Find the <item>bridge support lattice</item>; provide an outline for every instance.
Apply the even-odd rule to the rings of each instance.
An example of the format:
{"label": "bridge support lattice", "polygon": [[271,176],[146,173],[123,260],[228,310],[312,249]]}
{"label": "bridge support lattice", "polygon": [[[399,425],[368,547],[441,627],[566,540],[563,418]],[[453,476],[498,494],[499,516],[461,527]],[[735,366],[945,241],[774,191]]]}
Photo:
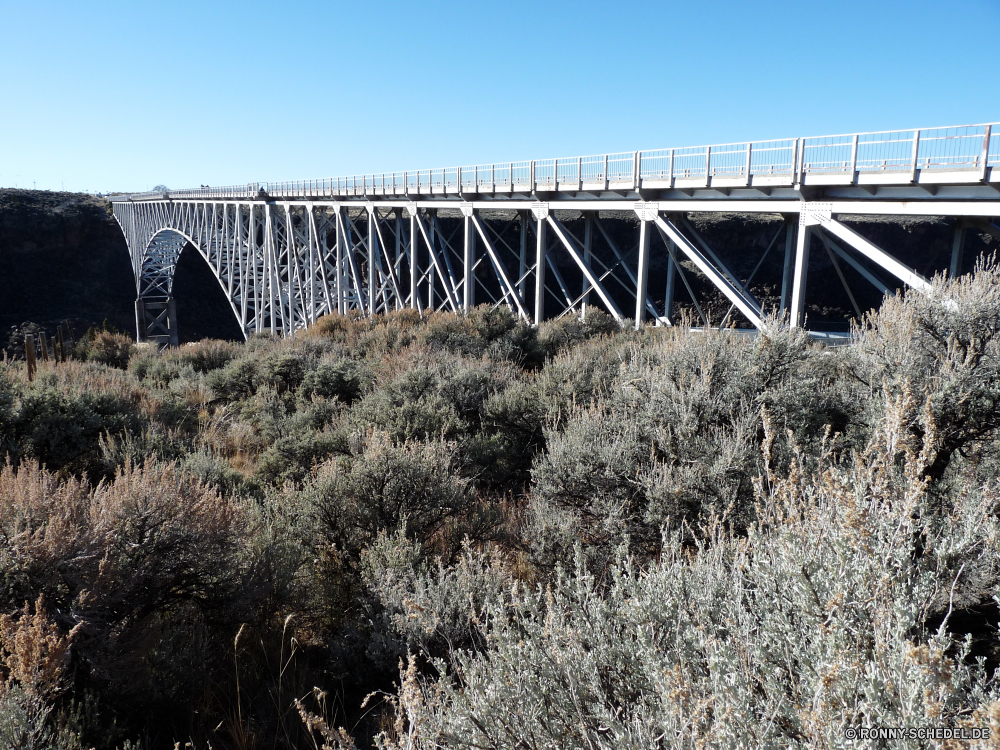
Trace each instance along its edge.
{"label": "bridge support lattice", "polygon": [[[137,286],[137,334],[140,339],[173,344],[179,339],[172,281],[180,253],[190,246],[208,262],[245,336],[265,330],[290,335],[328,313],[374,315],[405,308],[461,313],[482,302],[509,307],[521,320],[533,323],[600,307],[621,323],[673,325],[678,304],[686,304],[705,325],[731,323],[759,328],[775,309],[793,326],[807,325],[809,271],[816,261],[829,262],[832,281],[843,286],[855,316],[863,312],[849,281],[869,283],[882,294],[902,287],[927,291],[929,268],[912,269],[850,224],[860,216],[944,216],[955,221],[949,262],[937,269],[955,276],[964,268],[969,230],[1000,239],[1000,128],[996,123],[880,133],[854,134],[506,163],[340,178],[111,196],[114,213],[126,236]],[[705,213],[780,216],[785,224],[750,271],[744,258],[724,257],[693,224],[690,217]],[[778,295],[756,276],[772,249],[780,254],[779,234],[785,239]],[[706,285],[729,307],[716,321],[703,291]]]}

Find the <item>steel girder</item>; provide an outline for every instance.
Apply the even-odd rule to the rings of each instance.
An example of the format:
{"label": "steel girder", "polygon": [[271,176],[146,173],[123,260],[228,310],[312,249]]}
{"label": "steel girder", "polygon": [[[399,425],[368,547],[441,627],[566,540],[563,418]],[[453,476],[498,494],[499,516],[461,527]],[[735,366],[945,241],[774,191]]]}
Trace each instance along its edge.
{"label": "steel girder", "polygon": [[[717,289],[752,326],[761,327],[768,312],[748,286],[764,257],[747,279],[739,279],[681,212],[677,201],[629,202],[639,223],[637,242],[617,242],[598,213],[608,205],[574,202],[572,208],[582,220],[582,236],[555,213],[565,207],[558,202],[514,202],[507,204],[451,201],[270,201],[257,199],[118,201],[112,207],[128,243],[137,291],[137,322],[140,338],[176,344],[176,323],[173,307],[173,279],[180,253],[190,245],[205,259],[217,279],[245,336],[265,330],[290,335],[329,313],[373,315],[401,309],[467,311],[479,301],[509,307],[521,320],[535,322],[570,314],[585,315],[588,307],[601,306],[620,322],[673,324],[672,309],[678,277],[702,320],[708,323],[687,275],[693,270]],[[790,308],[792,325],[802,325],[811,235],[821,239],[856,310],[857,304],[839,265],[841,260],[885,293],[890,288],[854,255],[924,292],[930,282],[835,218],[838,213],[858,210],[858,204],[788,202],[784,225],[772,239],[765,256],[784,232],[785,254],[780,310]],[[1000,231],[965,208],[965,217],[956,227],[955,268],[968,226]],[[657,253],[666,271],[664,296],[655,301],[647,286]],[[458,226],[444,222],[438,210],[460,210]]]}
{"label": "steel girder", "polygon": [[[408,223],[399,207],[349,204],[274,203],[253,201],[114,203],[114,214],[125,235],[131,257],[140,313],[142,305],[164,305],[173,298],[174,275],[180,253],[192,246],[208,264],[226,296],[245,336],[265,330],[289,335],[330,312],[376,314],[411,306],[420,309],[443,307],[452,311],[470,308],[480,287],[482,296],[524,314],[524,301],[511,280],[510,259],[503,258],[506,243],[495,247],[486,233],[490,230],[469,210],[462,248],[457,250],[432,209],[410,207]],[[488,247],[489,261],[499,284],[500,298],[477,271],[481,263],[474,260],[476,230]],[[160,331],[151,328],[163,315],[150,316],[149,326],[137,321],[140,339],[158,338]]]}

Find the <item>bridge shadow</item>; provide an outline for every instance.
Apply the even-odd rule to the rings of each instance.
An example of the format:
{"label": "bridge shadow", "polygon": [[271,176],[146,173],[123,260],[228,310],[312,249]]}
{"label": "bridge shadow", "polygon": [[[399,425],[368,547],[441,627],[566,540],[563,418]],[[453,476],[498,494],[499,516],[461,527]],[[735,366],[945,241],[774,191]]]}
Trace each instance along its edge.
{"label": "bridge shadow", "polygon": [[231,306],[207,262],[190,243],[186,243],[178,259],[173,286],[173,294],[176,304],[179,340],[181,344],[208,338],[212,338],[242,342],[244,338]]}

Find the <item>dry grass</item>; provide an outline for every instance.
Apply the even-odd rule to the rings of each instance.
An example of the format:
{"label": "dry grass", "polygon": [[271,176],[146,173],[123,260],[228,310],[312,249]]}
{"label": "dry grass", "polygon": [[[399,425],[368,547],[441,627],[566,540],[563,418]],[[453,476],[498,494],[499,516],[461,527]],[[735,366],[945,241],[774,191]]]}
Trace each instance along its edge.
{"label": "dry grass", "polygon": [[65,688],[64,678],[69,662],[71,643],[81,628],[79,624],[67,633],[62,633],[57,625],[50,620],[44,604],[44,595],[39,595],[32,614],[27,603],[17,618],[4,614],[0,615],[0,661],[6,674],[6,684],[17,683],[28,692],[41,698],[50,699]]}

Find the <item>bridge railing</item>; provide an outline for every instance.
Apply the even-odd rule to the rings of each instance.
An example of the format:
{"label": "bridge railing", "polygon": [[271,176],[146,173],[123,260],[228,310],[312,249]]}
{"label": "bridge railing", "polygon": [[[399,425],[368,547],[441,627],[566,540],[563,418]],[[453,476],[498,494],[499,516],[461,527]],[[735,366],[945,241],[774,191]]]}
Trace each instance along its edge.
{"label": "bridge railing", "polygon": [[112,201],[138,201],[180,199],[229,198],[236,199],[252,199],[258,197],[260,193],[260,183],[248,183],[244,185],[163,191],[150,191],[134,193],[109,193],[108,198]]}
{"label": "bridge railing", "polygon": [[797,184],[813,176],[863,174],[931,170],[977,170],[982,180],[988,168],[1000,167],[1000,123],[923,129],[850,134],[641,151],[339,177],[299,181],[285,181],[158,192],[112,194],[111,200],[217,199],[253,199],[259,196],[333,198],[349,196],[531,191],[540,189],[591,189],[628,184],[637,189],[644,183],[660,186],[714,180],[751,181],[770,174]]}
{"label": "bridge railing", "polygon": [[995,163],[1000,162],[1000,149],[999,132],[990,132],[991,147],[985,153],[983,147],[984,127],[962,127],[929,129],[920,131],[918,162],[918,168],[924,169],[945,168],[978,168],[980,159],[985,157]]}
{"label": "bridge railing", "polygon": [[598,183],[604,181],[605,169],[605,160],[603,156],[585,156],[581,158],[581,169],[583,182],[590,184]]}
{"label": "bridge railing", "polygon": [[903,131],[890,131],[803,139],[801,171],[805,173],[905,171],[909,170],[960,169],[979,170],[985,162],[989,167],[1000,162],[1000,134],[989,125],[978,125]]}
{"label": "bridge railing", "polygon": [[751,163],[750,170],[752,175],[780,175],[793,173],[797,144],[794,138],[784,140],[768,141],[751,144]]}

